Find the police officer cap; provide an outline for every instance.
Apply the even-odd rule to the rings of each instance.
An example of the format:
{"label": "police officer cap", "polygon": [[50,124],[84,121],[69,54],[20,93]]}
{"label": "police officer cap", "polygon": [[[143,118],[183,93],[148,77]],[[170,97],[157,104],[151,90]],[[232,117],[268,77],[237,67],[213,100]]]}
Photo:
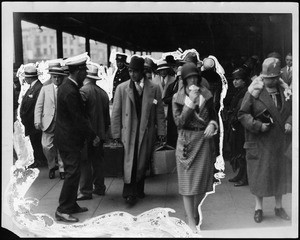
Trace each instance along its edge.
{"label": "police officer cap", "polygon": [[116,54],[116,61],[120,61],[125,63],[127,58],[127,56],[123,54]]}

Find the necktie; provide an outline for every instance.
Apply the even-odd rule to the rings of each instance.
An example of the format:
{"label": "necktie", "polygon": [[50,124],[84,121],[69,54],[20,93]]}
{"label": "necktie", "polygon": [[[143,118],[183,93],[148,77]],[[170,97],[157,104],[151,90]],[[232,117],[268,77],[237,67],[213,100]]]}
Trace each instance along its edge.
{"label": "necktie", "polygon": [[165,82],[163,77],[161,82],[162,84],[163,89],[165,86]]}
{"label": "necktie", "polygon": [[271,95],[271,96],[274,103],[276,107],[278,106],[276,94],[277,96],[278,92],[274,92],[269,94]]}
{"label": "necktie", "polygon": [[141,97],[141,95],[143,90],[140,84],[141,83],[137,83],[136,81],[135,85],[138,92]]}

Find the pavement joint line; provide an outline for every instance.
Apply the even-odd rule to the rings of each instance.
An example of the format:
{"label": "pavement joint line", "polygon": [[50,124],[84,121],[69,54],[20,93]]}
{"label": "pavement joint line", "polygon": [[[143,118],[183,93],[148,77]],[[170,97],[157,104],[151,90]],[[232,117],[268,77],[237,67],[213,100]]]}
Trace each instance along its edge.
{"label": "pavement joint line", "polygon": [[63,180],[60,179],[54,179],[59,181],[56,181],[56,183],[52,185],[52,187],[38,200],[41,201],[54,187],[61,181]]}

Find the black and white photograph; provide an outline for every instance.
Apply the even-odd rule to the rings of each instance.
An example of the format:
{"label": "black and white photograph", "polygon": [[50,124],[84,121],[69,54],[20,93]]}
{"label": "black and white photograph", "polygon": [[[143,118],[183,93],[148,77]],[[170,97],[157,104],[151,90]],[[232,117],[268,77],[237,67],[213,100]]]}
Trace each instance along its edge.
{"label": "black and white photograph", "polygon": [[294,2],[86,2],[1,2],[2,32],[2,151],[1,234],[10,238],[20,237],[31,238],[265,238],[299,238],[299,171],[299,4]]}

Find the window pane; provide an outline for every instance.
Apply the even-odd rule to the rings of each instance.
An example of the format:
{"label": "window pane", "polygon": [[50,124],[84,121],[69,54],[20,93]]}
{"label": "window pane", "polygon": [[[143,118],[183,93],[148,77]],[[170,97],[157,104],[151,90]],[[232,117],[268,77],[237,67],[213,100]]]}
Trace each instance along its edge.
{"label": "window pane", "polygon": [[86,52],[85,47],[85,39],[86,38],[75,35],[73,35],[63,32],[63,47],[64,51],[63,54],[64,56],[62,57],[69,57],[78,55],[83,53]]}
{"label": "window pane", "polygon": [[90,53],[91,61],[99,64],[103,64],[103,65],[107,66],[108,62],[107,61],[107,44],[92,40],[90,40]]}
{"label": "window pane", "polygon": [[[21,22],[22,30],[23,52],[24,60],[24,64],[31,63],[39,62],[43,60],[57,59],[56,30],[48,28],[43,26],[39,29],[38,25],[27,22],[22,20]],[[50,38],[51,39],[50,43],[46,40]]]}

